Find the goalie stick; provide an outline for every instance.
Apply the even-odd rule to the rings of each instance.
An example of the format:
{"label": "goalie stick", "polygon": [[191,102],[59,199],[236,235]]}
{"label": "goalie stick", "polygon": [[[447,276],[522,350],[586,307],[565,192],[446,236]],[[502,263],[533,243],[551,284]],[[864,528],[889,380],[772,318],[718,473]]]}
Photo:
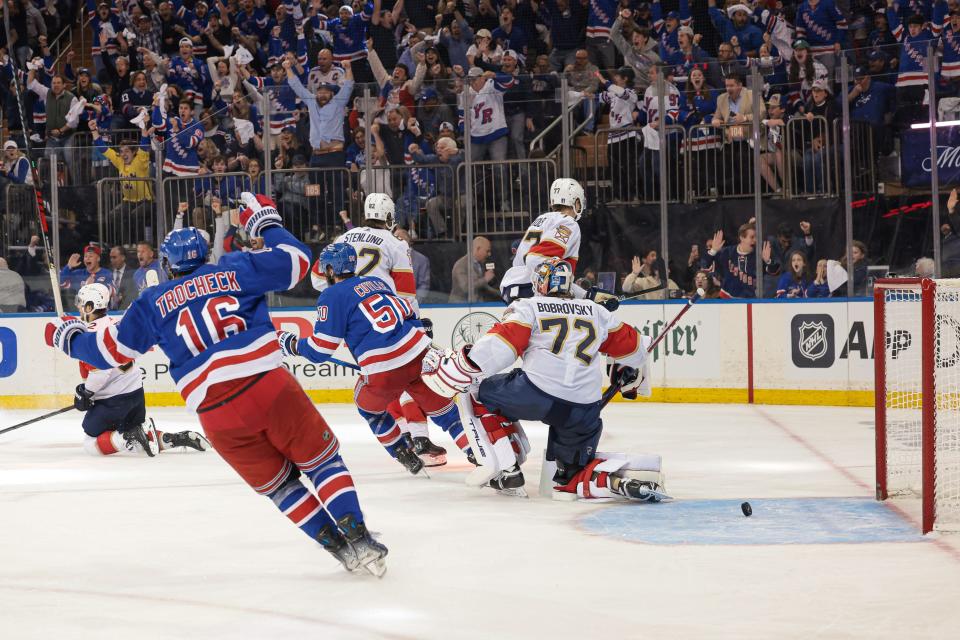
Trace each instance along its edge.
{"label": "goalie stick", "polygon": [[[651,343],[647,349],[647,354],[652,353],[658,345],[691,307],[703,297],[705,291],[699,287],[696,292],[687,302],[680,311]],[[612,385],[603,393],[601,400],[601,409],[607,405],[620,390],[626,381],[622,379],[618,384]]]}
{"label": "goalie stick", "polygon": [[42,415],[4,429],[0,430],[0,435],[8,432],[28,425],[66,412],[75,408],[73,404],[71,405]]}
{"label": "goalie stick", "polygon": [[[46,210],[40,188],[40,178],[36,162],[31,152],[27,123],[18,74],[19,70],[15,67],[13,52],[8,52],[9,63],[13,71],[14,83],[17,104],[26,155],[30,165],[36,203],[36,207],[45,254],[45,260],[49,273],[56,312],[61,317],[64,312],[59,282],[48,237],[49,227],[46,218]],[[7,42],[12,42],[11,33],[9,11],[4,11],[4,25]],[[57,188],[55,182],[50,188]]]}

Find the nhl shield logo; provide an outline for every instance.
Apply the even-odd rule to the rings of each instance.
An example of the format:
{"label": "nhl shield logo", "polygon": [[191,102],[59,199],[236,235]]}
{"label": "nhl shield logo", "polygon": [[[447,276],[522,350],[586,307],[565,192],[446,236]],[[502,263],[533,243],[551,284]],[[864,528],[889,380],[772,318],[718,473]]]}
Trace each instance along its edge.
{"label": "nhl shield logo", "polygon": [[824,356],[827,350],[826,333],[826,327],[823,322],[802,322],[799,328],[799,338],[798,347],[800,354],[809,359],[814,361],[819,359]]}
{"label": "nhl shield logo", "polygon": [[826,314],[796,315],[791,322],[791,344],[792,358],[794,365],[800,368],[830,368],[835,362],[834,348],[834,321],[832,317]]}

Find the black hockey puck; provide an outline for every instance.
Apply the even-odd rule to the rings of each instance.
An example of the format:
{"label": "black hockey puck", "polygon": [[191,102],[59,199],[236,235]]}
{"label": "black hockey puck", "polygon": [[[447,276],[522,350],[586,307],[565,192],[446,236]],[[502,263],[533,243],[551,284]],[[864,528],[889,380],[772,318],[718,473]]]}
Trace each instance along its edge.
{"label": "black hockey puck", "polygon": [[752,508],[749,502],[743,502],[740,506],[744,516],[748,517],[752,515]]}

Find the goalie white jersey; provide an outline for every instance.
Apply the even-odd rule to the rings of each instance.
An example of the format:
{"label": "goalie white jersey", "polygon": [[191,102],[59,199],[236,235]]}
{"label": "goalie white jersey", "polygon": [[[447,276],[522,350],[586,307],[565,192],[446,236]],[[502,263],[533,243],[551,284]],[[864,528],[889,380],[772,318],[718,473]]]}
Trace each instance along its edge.
{"label": "goalie white jersey", "polygon": [[[93,399],[98,400],[132,392],[142,388],[142,374],[135,362],[127,363],[118,367],[106,369],[98,369],[84,362],[79,363],[81,376],[88,391],[93,392]],[[87,325],[90,332],[97,332],[108,325],[118,324],[111,316],[104,316]]]}
{"label": "goalie white jersey", "polygon": [[558,257],[570,263],[573,271],[576,270],[581,239],[579,226],[575,218],[559,212],[554,211],[544,213],[537,217],[527,230],[517,249],[512,266],[504,275],[500,287],[502,292],[508,292],[511,287],[518,285],[530,285],[533,270],[544,260],[550,257]]}
{"label": "goalie white jersey", "polygon": [[619,321],[611,312],[590,300],[537,296],[514,301],[506,310],[500,322],[478,341],[469,352],[469,359],[487,375],[495,374],[512,365],[518,356],[523,360],[522,368],[531,382],[540,390],[563,401],[581,404],[589,404],[600,400],[604,377],[605,353],[624,365],[641,368],[647,356],[646,348],[651,339],[638,333],[635,328]]}
{"label": "goalie white jersey", "polygon": [[394,236],[389,230],[363,226],[354,228],[339,236],[334,242],[343,242],[351,245],[357,253],[357,275],[376,277],[391,285],[396,293],[404,297],[416,298],[416,287],[412,267],[409,246],[403,241]]}

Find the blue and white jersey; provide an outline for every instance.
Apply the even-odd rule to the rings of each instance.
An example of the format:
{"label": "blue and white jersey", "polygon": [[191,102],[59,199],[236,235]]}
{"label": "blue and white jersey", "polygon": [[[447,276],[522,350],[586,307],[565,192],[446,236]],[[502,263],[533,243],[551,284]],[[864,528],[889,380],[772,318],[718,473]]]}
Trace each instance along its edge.
{"label": "blue and white jersey", "polygon": [[609,39],[611,28],[618,14],[618,0],[589,0],[586,33],[587,37],[603,39]]}
{"label": "blue and white jersey", "polygon": [[212,85],[207,66],[202,61],[195,57],[186,60],[179,55],[172,58],[167,73],[168,80],[179,87],[183,93],[183,99],[196,105],[202,105],[205,96],[209,96]]}
{"label": "blue and white jersey", "polygon": [[489,143],[508,134],[508,129],[506,123],[503,100],[504,92],[516,85],[517,81],[513,75],[500,73],[486,82],[479,92],[475,92],[472,88],[466,87],[460,96],[458,112],[459,116],[459,126],[462,134],[465,125],[463,108],[465,95],[469,92],[472,98],[472,110],[470,128],[471,141],[476,144]]}
{"label": "blue and white jersey", "polygon": [[333,57],[336,62],[341,62],[345,60],[353,61],[367,58],[366,41],[368,26],[373,14],[373,3],[367,3],[360,14],[354,15],[345,23],[338,17],[329,19],[323,16],[313,16],[310,21],[315,31],[329,31],[333,38]]}
{"label": "blue and white jersey", "polygon": [[836,5],[833,0],[820,0],[814,9],[806,0],[798,7],[795,20],[796,37],[806,39],[811,46],[809,51],[814,55],[833,52],[835,43],[845,48],[846,44],[848,24],[846,18]]}
{"label": "blue and white jersey", "polygon": [[185,276],[145,289],[129,308],[119,324],[105,326],[72,339],[71,356],[102,369],[113,368],[132,361],[157,344],[170,360],[170,373],[188,407],[195,411],[203,403],[208,389],[214,384],[244,378],[282,366],[282,357],[277,343],[276,332],[269,316],[265,294],[271,291],[285,291],[296,285],[310,271],[309,249],[282,227],[270,227],[263,231],[265,249],[258,251],[228,253],[215,265],[205,265]]}
{"label": "blue and white jersey", "polygon": [[312,336],[300,339],[297,346],[299,354],[314,362],[325,362],[344,341],[365,376],[396,369],[409,363],[429,347],[431,340],[424,332],[410,302],[397,295],[388,283],[377,277],[354,277],[329,287],[322,292],[317,301],[318,316]]}
{"label": "blue and white jersey", "polygon": [[895,38],[902,43],[902,49],[899,56],[899,64],[896,87],[911,86],[926,86],[928,75],[926,68],[926,59],[928,46],[934,37],[931,31],[925,27],[915,36],[911,36],[908,28],[902,24],[896,11],[892,8],[887,8],[887,14],[888,24]]}

